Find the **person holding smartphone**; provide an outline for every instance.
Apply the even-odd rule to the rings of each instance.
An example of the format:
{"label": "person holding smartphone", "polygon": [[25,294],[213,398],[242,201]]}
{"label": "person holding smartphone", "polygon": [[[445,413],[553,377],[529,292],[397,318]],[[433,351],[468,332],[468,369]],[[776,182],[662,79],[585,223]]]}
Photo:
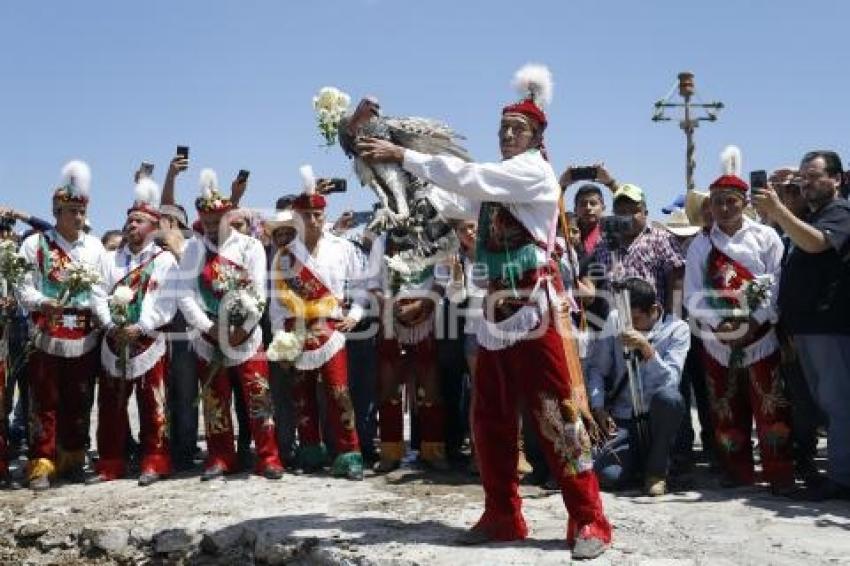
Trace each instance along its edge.
{"label": "person holding smartphone", "polygon": [[791,426],[790,411],[777,370],[780,362],[779,343],[775,326],[778,320],[777,298],[783,253],[783,244],[774,228],[747,218],[744,214],[750,188],[740,176],[740,150],[731,146],[722,153],[726,172],[710,185],[710,207],[714,223],[708,232],[701,232],[689,246],[685,274],[685,304],[692,322],[698,322],[704,351],[704,363],[715,432],[715,450],[724,475],[722,485],[729,487],[754,484],[755,478],[751,430],[755,419],[764,477],[775,493],[789,493],[794,487],[794,472],[791,451]]}

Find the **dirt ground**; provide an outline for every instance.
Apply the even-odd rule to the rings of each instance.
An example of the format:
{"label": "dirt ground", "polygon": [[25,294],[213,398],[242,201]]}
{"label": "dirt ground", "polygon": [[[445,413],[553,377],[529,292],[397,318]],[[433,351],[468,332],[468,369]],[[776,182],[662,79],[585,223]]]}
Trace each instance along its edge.
{"label": "dirt ground", "polygon": [[[535,565],[568,563],[571,555],[564,545],[565,513],[559,494],[524,486],[524,510],[532,532],[527,541],[472,548],[457,546],[452,541],[477,518],[482,509],[482,491],[474,478],[461,473],[427,474],[415,468],[405,468],[384,477],[368,476],[363,483],[318,476],[288,475],[276,482],[249,475],[232,476],[225,480],[202,484],[196,475],[185,475],[142,489],[131,479],[90,486],[64,485],[37,495],[27,490],[1,492],[0,564],[138,563],[246,564],[257,563],[324,564],[522,564]],[[592,564],[708,564],[809,565],[850,563],[850,507],[847,503],[799,504],[771,496],[764,488],[720,490],[704,472],[696,477],[699,488],[652,499],[636,494],[604,495],[605,507],[616,528],[613,549]]]}

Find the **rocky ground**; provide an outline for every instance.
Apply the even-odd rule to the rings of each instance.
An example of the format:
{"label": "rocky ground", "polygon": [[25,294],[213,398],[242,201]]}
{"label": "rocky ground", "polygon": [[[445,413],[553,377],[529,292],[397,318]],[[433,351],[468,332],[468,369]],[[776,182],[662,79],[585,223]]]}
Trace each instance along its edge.
{"label": "rocky ground", "polygon": [[[186,475],[142,489],[131,479],[91,486],[65,485],[37,495],[27,490],[0,492],[0,564],[172,564],[393,564],[563,564],[571,557],[564,545],[565,512],[558,494],[524,486],[524,509],[533,533],[528,541],[473,548],[456,546],[452,540],[476,519],[482,508],[482,491],[473,478],[460,473],[436,475],[408,467],[385,477],[370,476],[358,483],[324,477],[288,475],[276,482],[245,475],[202,484],[196,475]],[[750,564],[805,565],[850,563],[850,504],[836,502],[803,505],[770,496],[763,488],[724,490],[712,487],[709,476],[697,476],[698,488],[652,500],[635,494],[605,497],[605,506],[616,527],[614,548],[593,564]]]}

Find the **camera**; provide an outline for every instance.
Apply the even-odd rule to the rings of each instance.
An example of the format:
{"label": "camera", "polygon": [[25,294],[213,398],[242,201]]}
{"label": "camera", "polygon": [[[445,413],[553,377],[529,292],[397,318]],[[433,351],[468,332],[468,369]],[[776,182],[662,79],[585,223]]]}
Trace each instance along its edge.
{"label": "camera", "polygon": [[601,226],[604,236],[610,247],[615,248],[619,248],[622,242],[624,234],[631,232],[633,229],[633,218],[626,216],[606,216],[601,219]]}

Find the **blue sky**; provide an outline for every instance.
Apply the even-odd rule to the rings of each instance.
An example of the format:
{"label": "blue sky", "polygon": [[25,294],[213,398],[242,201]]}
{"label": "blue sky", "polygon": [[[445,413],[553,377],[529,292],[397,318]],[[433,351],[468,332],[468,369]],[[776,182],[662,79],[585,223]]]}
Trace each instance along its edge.
{"label": "blue sky", "polygon": [[556,82],[547,141],[554,168],[603,160],[618,179],[637,183],[646,190],[653,213],[684,189],[684,138],[676,123],[652,124],[652,102],[667,93],[680,70],[693,70],[703,99],[721,99],[727,106],[718,123],[703,125],[697,133],[697,185],[706,186],[718,172],[718,154],[728,142],[742,146],[745,171],[797,162],[805,149],[833,148],[850,160],[850,120],[847,27],[850,3],[842,1],[614,1],[568,0],[538,2],[385,0],[201,2],[156,0],[142,3],[96,1],[3,3],[0,13],[0,63],[5,81],[0,96],[0,201],[49,218],[49,196],[64,162],[75,157],[87,160],[93,168],[92,222],[98,231],[120,225],[132,192],[131,174],[141,160],[153,160],[160,183],[175,144],[191,145],[192,169],[178,182],[178,199],[189,205],[197,192],[197,175],[203,166],[216,168],[224,186],[240,167],[253,171],[246,205],[270,207],[278,195],[298,189],[298,165],[309,162],[323,176],[349,176],[349,194],[334,198],[330,212],[369,208],[373,196],[354,182],[347,159],[338,148],[321,149],[310,97],[322,86],[334,85],[357,97],[375,93],[388,114],[442,118],[466,135],[473,155],[480,160],[498,159],[496,132],[500,106],[516,98],[509,84],[514,71],[529,60],[550,65]]}

